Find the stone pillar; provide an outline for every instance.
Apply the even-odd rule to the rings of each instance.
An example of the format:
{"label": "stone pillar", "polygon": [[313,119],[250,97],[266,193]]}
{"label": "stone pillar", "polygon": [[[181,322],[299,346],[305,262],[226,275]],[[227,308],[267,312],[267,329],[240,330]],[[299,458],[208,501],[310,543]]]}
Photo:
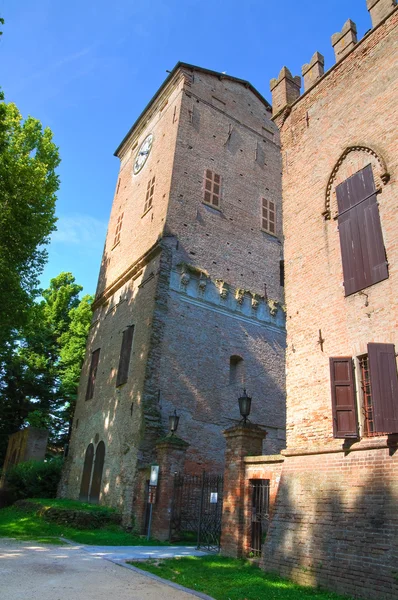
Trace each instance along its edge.
{"label": "stone pillar", "polygon": [[246,479],[244,457],[262,455],[262,443],[267,433],[257,425],[248,424],[240,424],[223,432],[226,440],[223,505],[221,542],[221,551],[223,555],[238,558],[242,556],[244,550],[243,546],[245,530]]}
{"label": "stone pillar", "polygon": [[293,77],[290,71],[285,66],[281,70],[277,79],[271,79],[270,84],[270,89],[272,93],[272,113],[274,117],[277,114],[284,108],[290,105],[299,98],[300,94],[301,82],[300,76]]}
{"label": "stone pillar", "polygon": [[372,27],[377,26],[383,19],[389,15],[396,6],[396,0],[367,0],[367,10],[369,11],[372,23]]}
{"label": "stone pillar", "polygon": [[332,45],[334,49],[336,62],[337,62],[350,52],[357,42],[357,32],[355,23],[352,20],[348,19],[340,32],[333,34],[332,39]]}
{"label": "stone pillar", "polygon": [[304,64],[302,68],[302,74],[304,81],[304,91],[308,90],[324,73],[324,57],[319,52],[315,52],[309,64]]}
{"label": "stone pillar", "polygon": [[159,467],[159,478],[156,498],[156,502],[153,506],[152,529],[152,536],[162,541],[168,539],[169,535],[169,529],[174,487],[174,474],[184,472],[184,466],[187,448],[190,447],[188,443],[174,435],[169,435],[156,443],[156,448],[157,460]]}

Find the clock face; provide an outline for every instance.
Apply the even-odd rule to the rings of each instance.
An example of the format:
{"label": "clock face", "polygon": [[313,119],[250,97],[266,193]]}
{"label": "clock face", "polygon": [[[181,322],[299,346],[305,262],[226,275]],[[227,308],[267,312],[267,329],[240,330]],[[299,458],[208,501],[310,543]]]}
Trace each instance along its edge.
{"label": "clock face", "polygon": [[141,171],[145,164],[147,160],[151,150],[153,142],[153,135],[151,132],[144,140],[138,150],[135,159],[133,169],[133,174],[136,175]]}

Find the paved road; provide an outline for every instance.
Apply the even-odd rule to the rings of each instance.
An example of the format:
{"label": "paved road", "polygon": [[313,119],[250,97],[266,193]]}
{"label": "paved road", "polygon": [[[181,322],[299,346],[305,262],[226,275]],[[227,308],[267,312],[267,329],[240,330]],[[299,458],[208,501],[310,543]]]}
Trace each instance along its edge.
{"label": "paved road", "polygon": [[198,550],[193,546],[84,546],[84,550],[96,556],[113,560],[140,560],[168,558],[187,556],[204,556],[209,553]]}
{"label": "paved road", "polygon": [[117,565],[96,555],[87,552],[80,546],[56,546],[2,539],[0,543],[0,579],[1,585],[0,594],[1,600],[20,600],[24,597],[28,600],[175,600],[195,600],[193,595],[132,570]]}

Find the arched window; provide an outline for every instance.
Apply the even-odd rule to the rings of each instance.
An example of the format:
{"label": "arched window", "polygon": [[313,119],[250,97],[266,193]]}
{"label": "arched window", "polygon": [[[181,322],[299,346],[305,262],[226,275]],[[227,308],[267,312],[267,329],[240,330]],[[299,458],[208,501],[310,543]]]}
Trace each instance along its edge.
{"label": "arched window", "polygon": [[229,380],[230,384],[238,384],[236,385],[244,384],[245,379],[245,375],[244,362],[242,357],[238,355],[232,355],[230,358],[230,363]]}
{"label": "arched window", "polygon": [[88,502],[89,496],[89,492],[93,461],[94,453],[94,447],[92,443],[90,443],[86,450],[83,471],[79,496],[79,500],[84,502]]}
{"label": "arched window", "polygon": [[102,477],[105,455],[105,445],[102,440],[97,446],[95,456],[94,468],[93,473],[90,493],[89,498],[90,502],[94,503],[98,503],[100,494]]}

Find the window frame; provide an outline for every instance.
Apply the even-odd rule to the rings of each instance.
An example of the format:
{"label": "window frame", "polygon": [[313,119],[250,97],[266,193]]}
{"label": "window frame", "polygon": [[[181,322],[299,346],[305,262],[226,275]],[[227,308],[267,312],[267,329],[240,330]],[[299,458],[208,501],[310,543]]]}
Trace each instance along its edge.
{"label": "window frame", "polygon": [[155,180],[156,176],[155,175],[149,179],[147,183],[146,193],[144,206],[143,213],[142,217],[143,216],[152,209],[153,205],[154,191],[156,182]]}
{"label": "window frame", "polygon": [[124,211],[118,216],[118,217],[116,225],[114,240],[113,244],[112,249],[116,247],[120,242],[120,237],[123,223]]}
{"label": "window frame", "polygon": [[[370,438],[398,433],[398,369],[396,361],[395,348],[394,344],[378,343],[367,343],[367,352],[351,357],[329,357],[331,373],[330,375],[333,425],[333,437],[337,439],[346,438]],[[357,437],[353,434],[343,435],[336,434],[336,405],[333,392],[335,381],[332,374],[332,362],[345,360],[351,362],[353,377],[353,399],[357,422]],[[386,422],[390,423],[385,427],[379,425]],[[389,372],[386,378],[386,368]],[[387,431],[394,428],[396,431]],[[375,361],[379,361],[377,367]]]}
{"label": "window frame", "polygon": [[91,358],[87,384],[85,399],[86,401],[90,400],[94,397],[94,393],[97,374],[98,370],[100,355],[100,348],[98,348],[91,353]]}
{"label": "window frame", "polygon": [[122,341],[120,351],[118,367],[116,378],[116,387],[122,386],[128,382],[128,376],[131,358],[134,336],[134,332],[135,328],[134,324],[128,326],[123,330],[122,335]]}
{"label": "window frame", "polygon": [[[210,207],[216,210],[221,211],[221,204],[222,182],[222,176],[218,173],[209,168],[204,169],[203,188],[203,197],[202,201],[205,205]],[[218,192],[213,191],[216,185],[219,189]],[[206,198],[207,194],[211,197],[208,201]],[[214,203],[214,198],[218,199],[217,200],[217,204]],[[210,188],[208,188],[208,184],[210,184]],[[211,176],[208,175],[210,172]],[[218,178],[218,181],[215,179]]]}
{"label": "window frame", "polygon": [[[262,231],[277,238],[277,221],[276,202],[263,196],[261,198],[261,231]],[[269,226],[272,222],[274,229],[272,232]],[[270,212],[273,213],[273,222],[270,218]],[[270,202],[273,206],[273,208],[268,207]],[[268,226],[264,226],[265,219]],[[264,210],[267,212],[266,217],[264,214]],[[264,206],[264,203],[267,203],[267,206]]]}

